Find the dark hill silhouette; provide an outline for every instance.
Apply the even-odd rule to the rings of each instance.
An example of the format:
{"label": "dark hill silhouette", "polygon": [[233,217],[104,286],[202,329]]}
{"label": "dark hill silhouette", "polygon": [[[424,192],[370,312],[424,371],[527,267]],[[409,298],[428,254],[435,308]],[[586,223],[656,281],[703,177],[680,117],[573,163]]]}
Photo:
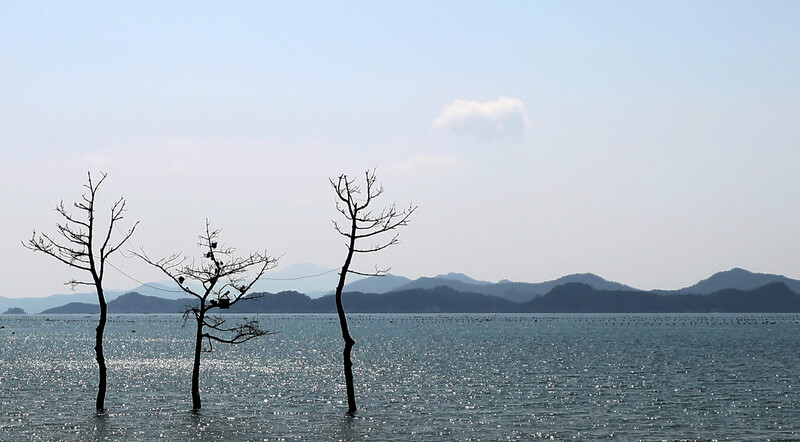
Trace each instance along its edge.
{"label": "dark hill silhouette", "polygon": [[448,287],[456,291],[463,292],[482,293],[482,288],[486,287],[489,285],[468,283],[458,279],[451,279],[440,276],[435,277],[421,277],[417,279],[392,290],[394,292],[418,289],[431,289],[442,286]]}
{"label": "dark hill silhouette", "polygon": [[285,291],[277,293],[255,293],[244,298],[243,302],[238,303],[231,308],[228,312],[235,313],[317,313],[328,312],[319,309],[320,300],[326,298],[330,298],[332,295],[327,295],[320,298],[311,298],[304,294],[292,291]]}
{"label": "dark hill silhouette", "polygon": [[717,291],[726,289],[753,290],[774,282],[780,282],[785,284],[788,288],[796,293],[800,293],[800,281],[788,278],[782,275],[751,272],[740,268],[734,268],[730,270],[716,273],[710,277],[691,286],[680,289],[676,291],[663,291],[667,293],[698,294],[709,294]]}
{"label": "dark hill silhouette", "polygon": [[363,313],[486,313],[513,312],[517,310],[518,304],[502,298],[475,293],[462,293],[448,287],[442,286],[431,289],[421,289],[398,291],[386,294],[374,295],[359,293],[349,293],[345,294],[344,302],[348,305],[348,311]]}
{"label": "dark hill silhouette", "polygon": [[[614,291],[641,291],[630,286],[606,280],[592,273],[572,274],[550,281],[533,283],[504,280],[494,283],[479,281],[462,274],[449,273],[433,277],[426,277],[411,281],[401,276],[390,276],[379,278],[368,278],[348,284],[345,288],[345,292],[381,293],[418,289],[431,289],[441,286],[446,286],[463,293],[475,293],[498,297],[517,302],[525,302],[548,293],[557,286],[574,282],[586,284],[597,290]],[[675,296],[682,294],[710,294],[724,289],[753,290],[773,282],[784,282],[794,293],[800,293],[800,280],[791,279],[781,275],[755,273],[736,268],[724,272],[720,272],[694,285],[678,290],[653,290],[651,293]],[[0,296],[0,311],[13,307],[22,308],[28,312],[52,312],[51,308],[58,307],[60,311],[66,311],[78,313],[95,313],[96,293],[76,293],[69,295],[57,295],[41,298],[7,298]],[[176,300],[186,297],[181,293],[177,293],[168,285],[157,283],[150,283],[132,291],[141,294]],[[123,294],[122,292],[106,291],[107,301],[112,301]],[[307,293],[312,299],[321,296],[327,291]],[[68,307],[68,303],[78,303]]]}
{"label": "dark hill silhouette", "polygon": [[[418,289],[380,294],[368,294],[360,292],[343,293],[343,302],[349,312],[356,313],[431,313],[440,312],[453,313],[484,312],[515,312],[518,304],[501,298],[473,293],[462,293],[447,287],[442,286],[432,289]],[[232,313],[256,312],[261,313],[332,313],[336,312],[333,294],[314,299],[296,292],[282,292],[277,294],[261,293],[259,298],[238,304],[231,309]]]}
{"label": "dark hill silhouette", "polygon": [[[679,294],[665,295],[652,292],[629,290],[600,290],[583,283],[569,283],[557,286],[546,294],[522,303],[518,303],[499,297],[477,293],[464,293],[445,286],[428,289],[415,289],[379,294],[369,294],[358,292],[345,293],[343,299],[348,311],[355,313],[584,313],[631,313],[776,312],[800,312],[800,295],[790,290],[786,284],[778,282],[765,285],[753,290],[726,289],[707,295]],[[335,307],[333,295],[314,298],[296,292],[286,291],[278,293],[259,293],[256,297],[219,313],[335,313]],[[182,313],[193,299],[171,300],[134,293],[128,293],[108,303],[110,313]],[[69,313],[88,314],[97,312],[98,305],[83,303],[72,303],[42,312],[50,314],[65,314]]]}
{"label": "dark hill silhouette", "polygon": [[564,276],[554,280],[537,283],[501,282],[488,287],[483,293],[502,297],[519,302],[523,302],[548,293],[555,288],[562,285],[572,283],[577,283],[584,284],[598,290],[637,291],[639,290],[620,283],[604,280],[606,279],[591,273],[583,273]]}
{"label": "dark hill silhouette", "polygon": [[160,298],[155,296],[148,296],[133,292],[121,296],[108,303],[109,312],[117,314],[122,313],[132,314],[163,313],[181,313],[186,310],[187,306],[195,305],[197,301],[190,298],[176,299],[178,300]]}
{"label": "dark hill silhouette", "polygon": [[465,274],[456,272],[449,272],[451,273],[437,275],[435,278],[439,278],[443,279],[460,281],[467,284],[478,285],[482,285],[493,284],[488,281],[477,280],[470,277]]}
{"label": "dark hill silhouette", "polygon": [[6,310],[6,311],[1,314],[5,315],[26,315],[27,313],[24,309],[16,307],[13,307]]}
{"label": "dark hill silhouette", "polygon": [[[40,312],[46,309],[64,305],[71,302],[90,303],[97,302],[97,293],[72,293],[70,294],[56,294],[44,297],[33,297],[11,298],[0,297],[0,309],[4,309],[12,307],[18,307],[30,312]],[[110,290],[105,292],[106,298],[109,301],[124,293]]]}
{"label": "dark hill silhouette", "polygon": [[520,310],[526,312],[559,313],[619,313],[672,311],[666,308],[664,296],[642,291],[621,290],[613,291],[596,289],[588,284],[575,282],[557,286],[545,295],[535,298],[520,305]]}
{"label": "dark hill silhouette", "polygon": [[609,291],[597,290],[585,284],[574,283],[558,286],[546,295],[521,304],[520,311],[528,312],[623,313],[696,313],[723,312],[737,313],[750,312],[772,312],[777,313],[800,312],[800,295],[792,291],[784,283],[770,283],[754,290],[745,291],[732,289],[718,291],[708,295],[693,295],[689,294],[667,295],[641,291]]}
{"label": "dark hill silhouette", "polygon": [[[568,275],[554,280],[537,283],[515,282],[506,280],[496,283],[491,283],[474,280],[464,275],[456,276],[457,279],[450,279],[450,275],[461,275],[452,273],[435,277],[423,277],[402,286],[393,291],[416,289],[420,288],[429,289],[441,286],[446,286],[463,293],[476,293],[503,298],[517,302],[523,302],[545,294],[557,286],[569,283],[582,283],[601,290],[638,290],[619,283],[608,281],[596,275],[589,273]],[[466,281],[476,281],[472,283]]]}
{"label": "dark hill silhouette", "polygon": [[[122,313],[125,314],[137,313],[141,314],[154,313],[181,313],[185,310],[187,305],[191,305],[193,300],[189,298],[175,300],[162,298],[154,296],[147,296],[134,292],[130,292],[116,298],[108,303],[108,309],[109,313],[118,314]],[[94,314],[99,312],[99,305],[79,302],[73,302],[62,306],[45,310],[41,314]]]}
{"label": "dark hill silhouette", "polygon": [[709,306],[709,311],[722,312],[800,312],[800,295],[791,290],[784,282],[774,282],[752,290],[747,291],[734,289],[725,289],[708,295],[704,298]]}
{"label": "dark hill silhouette", "polygon": [[176,288],[171,281],[165,281],[163,282],[153,282],[141,285],[119,295],[120,296],[126,293],[136,293],[147,296],[155,296],[160,298],[176,300],[177,299],[185,298],[187,294],[181,290]]}
{"label": "dark hill silhouette", "polygon": [[399,276],[391,274],[387,274],[383,276],[375,276],[369,277],[346,284],[344,288],[344,292],[353,292],[374,293],[379,294],[386,293],[411,282],[412,280],[403,276]]}
{"label": "dark hill silhouette", "polygon": [[80,302],[70,302],[70,303],[57,307],[47,309],[41,312],[41,314],[98,314],[100,309],[99,305],[95,304]]}

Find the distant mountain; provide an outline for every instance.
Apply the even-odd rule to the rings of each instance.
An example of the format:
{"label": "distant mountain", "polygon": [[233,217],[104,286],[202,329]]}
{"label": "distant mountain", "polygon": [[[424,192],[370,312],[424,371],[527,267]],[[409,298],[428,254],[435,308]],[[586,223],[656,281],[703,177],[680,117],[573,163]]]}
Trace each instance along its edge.
{"label": "distant mountain", "polygon": [[109,313],[141,314],[156,313],[181,313],[185,311],[188,306],[197,305],[197,301],[191,298],[184,298],[176,300],[144,295],[132,292],[121,296],[108,303],[108,307]]}
{"label": "distant mountain", "polygon": [[580,283],[588,285],[596,289],[601,290],[637,291],[641,290],[617,282],[609,281],[597,275],[590,273],[578,273],[561,277],[555,280],[539,283],[540,287],[545,293],[548,292],[557,286],[567,283]]}
{"label": "distant mountain", "polygon": [[[386,294],[419,290],[432,290],[442,286],[463,294],[477,294],[500,298],[518,303],[525,303],[550,293],[557,287],[574,283],[581,284],[600,292],[626,292],[676,296],[693,294],[706,295],[729,289],[749,292],[775,282],[781,283],[794,293],[800,293],[800,281],[780,275],[755,273],[737,268],[718,273],[692,286],[673,291],[657,290],[647,292],[616,282],[609,281],[590,273],[572,274],[554,280],[536,283],[503,281],[495,283],[476,280],[460,273],[451,273],[430,277],[423,277],[412,281],[402,276],[390,275],[378,278],[373,277],[354,281],[345,287],[345,292]],[[92,293],[79,293],[68,295],[60,294],[42,298],[0,298],[0,310],[17,307],[29,312],[41,312],[56,307],[69,311],[91,313],[96,312],[96,295]],[[315,299],[331,293],[336,283],[337,271],[310,265],[296,265],[278,272],[268,274],[270,284],[291,285],[298,281],[315,280],[326,278],[331,281],[313,282],[309,286],[326,287],[325,291],[317,291],[301,295],[301,290],[257,290],[262,292],[279,294],[293,292],[297,295]],[[154,282],[136,288],[138,294],[176,301],[187,297],[168,283]],[[106,291],[109,304],[121,296],[123,292]],[[295,309],[319,308],[326,302],[321,304],[311,303],[309,308],[293,303]],[[120,304],[120,311],[131,311],[132,307],[124,307]],[[694,298],[679,298],[692,303]],[[281,298],[279,302],[288,302]]]}
{"label": "distant mountain", "polygon": [[[70,302],[97,303],[97,294],[92,292],[90,293],[59,294],[38,298],[34,297],[18,298],[10,298],[0,297],[0,310],[14,307],[18,307],[30,312],[39,312],[54,307],[63,305]],[[111,291],[105,291],[106,298],[110,300],[120,296],[123,292]]]}
{"label": "distant mountain", "polygon": [[694,285],[675,291],[673,293],[692,294],[707,294],[726,289],[751,290],[761,287],[774,282],[780,282],[796,293],[800,293],[800,280],[791,279],[781,275],[759,273],[755,273],[739,268],[734,268],[730,270],[716,273],[707,279],[701,281]]}
{"label": "distant mountain", "polygon": [[[336,287],[338,275],[335,270],[311,264],[296,264],[277,271],[269,272],[254,288],[259,291],[269,291],[296,290],[307,293],[314,297],[322,296]],[[0,296],[0,311],[13,307],[22,308],[28,312],[40,312],[74,302],[78,303],[97,304],[97,295],[93,292],[83,293],[57,294],[44,297],[22,297],[12,298]],[[179,291],[175,285],[169,281],[147,283],[128,291],[110,290],[105,290],[106,300],[110,302],[125,293],[132,292],[169,299],[180,299],[186,297],[185,293]],[[355,278],[351,277],[347,279],[356,281],[361,277]],[[326,273],[320,276],[314,276],[322,273]]]}
{"label": "distant mountain", "polygon": [[474,293],[462,293],[448,287],[441,286],[433,289],[420,289],[397,291],[379,295],[374,295],[359,293],[346,293],[346,302],[348,311],[363,313],[496,313],[517,311],[517,304],[506,299]]}
{"label": "distant mountain", "polygon": [[459,281],[463,283],[475,285],[486,285],[492,283],[488,281],[483,281],[474,279],[462,273],[449,272],[451,273],[437,275],[435,278],[439,278],[443,279]]}
{"label": "distant mountain", "polygon": [[431,289],[442,286],[447,287],[462,293],[481,293],[481,288],[485,285],[468,283],[458,279],[451,279],[440,276],[435,277],[421,277],[398,287],[391,291],[405,291],[417,289]]}
{"label": "distant mountain", "polygon": [[521,304],[519,309],[526,312],[567,313],[599,313],[622,312],[655,312],[662,311],[665,307],[661,302],[666,297],[646,292],[623,290],[617,291],[599,290],[585,283],[572,282],[555,287],[547,294],[535,298]]}
{"label": "distant mountain", "polygon": [[142,295],[151,296],[155,296],[168,299],[180,299],[189,296],[182,290],[177,287],[173,281],[165,281],[163,282],[154,282],[141,285],[130,290],[124,293],[129,293],[134,292]]}
{"label": "distant mountain", "polygon": [[731,312],[735,313],[742,312],[800,312],[800,295],[792,290],[784,282],[773,282],[758,288],[750,290],[726,289],[706,295],[704,299],[709,303],[709,311],[720,312]]}
{"label": "distant mountain", "polygon": [[591,273],[583,273],[564,276],[554,280],[537,283],[501,282],[488,289],[483,293],[502,297],[519,302],[523,302],[545,294],[557,287],[566,284],[577,283],[587,285],[597,290],[618,291],[639,291],[638,289],[619,283],[606,280],[601,277]]}
{"label": "distant mountain", "polygon": [[520,311],[528,312],[599,313],[713,313],[717,312],[740,313],[772,312],[777,313],[800,312],[800,295],[792,291],[784,284],[779,282],[769,284],[749,291],[728,289],[705,295],[688,294],[666,295],[641,291],[614,291],[598,290],[585,284],[577,283],[566,284],[555,288],[547,294],[533,299],[520,305]]}
{"label": "distant mountain", "polygon": [[[338,282],[338,270],[307,263],[305,264],[295,264],[285,267],[279,267],[275,270],[268,273],[254,285],[253,291],[275,293],[283,291],[295,291],[308,294],[312,298],[324,295],[335,289]],[[360,280],[362,277],[358,275],[350,275],[347,280],[354,281]]]}
{"label": "distant mountain", "polygon": [[320,305],[327,303],[323,299],[332,298],[332,296],[324,296],[320,298],[312,298],[304,294],[293,291],[286,291],[277,293],[256,293],[244,300],[231,307],[230,312],[233,313],[316,313],[329,312],[329,307],[321,308]]}
{"label": "distant mountain", "polygon": [[[455,279],[448,278],[452,275],[461,275],[452,273],[435,277],[423,277],[396,288],[395,291],[421,288],[429,289],[441,286],[445,286],[463,293],[476,293],[503,298],[517,302],[524,302],[546,293],[558,286],[569,283],[582,283],[601,290],[619,290],[632,291],[637,289],[615,282],[608,281],[596,275],[589,273],[568,275],[555,280],[537,283],[513,282],[506,280],[496,283],[477,281],[464,275]],[[466,281],[476,281],[472,283]]]}
{"label": "distant mountain", "polygon": [[25,315],[27,314],[25,310],[20,308],[10,308],[1,314],[6,315]]}
{"label": "distant mountain", "polygon": [[[513,312],[517,310],[517,303],[500,298],[472,293],[462,293],[446,287],[439,287],[431,290],[420,289],[382,294],[367,294],[359,292],[349,292],[344,295],[344,303],[348,313],[458,313]],[[214,311],[221,313],[335,313],[336,309],[333,295],[328,295],[318,298],[311,298],[298,292],[287,291],[278,293],[258,293],[242,302],[236,304],[230,310]],[[109,314],[182,313],[188,306],[197,303],[192,299],[171,300],[134,293],[128,293],[108,303]],[[96,314],[100,308],[96,305],[85,303],[70,303],[62,306],[46,310],[41,314]]]}
{"label": "distant mountain", "polygon": [[[456,313],[511,312],[516,311],[517,303],[500,298],[473,293],[461,293],[447,287],[438,287],[433,289],[417,289],[379,294],[367,294],[359,292],[348,292],[343,294],[343,303],[348,313]],[[313,299],[296,292],[282,292],[277,294],[263,293],[260,298],[243,303],[238,303],[229,311],[233,313],[336,313],[336,308],[333,294]]]}
{"label": "distant mountain", "polygon": [[[493,296],[476,293],[464,293],[442,285],[429,290],[421,288],[378,294],[345,292],[343,302],[348,313],[594,313],[676,313],[741,312],[800,312],[800,295],[790,290],[785,283],[776,282],[751,290],[726,289],[706,295],[685,294],[667,295],[635,290],[600,290],[584,283],[569,283],[557,286],[546,294],[521,303]],[[312,298],[297,292],[286,291],[278,293],[261,293],[218,313],[335,313],[334,296],[328,295],[318,298]],[[191,299],[172,300],[129,293],[109,302],[109,313],[180,313],[195,302]],[[82,303],[72,303],[43,312],[49,314],[61,314],[72,313],[87,314],[98,313],[97,305]]]}
{"label": "distant mountain", "polygon": [[[383,276],[375,276],[369,277],[346,284],[344,288],[344,292],[357,292],[381,294],[388,292],[411,282],[412,280],[402,276],[398,276],[390,274],[387,274]],[[333,293],[332,289],[329,293]]]}
{"label": "distant mountain", "polygon": [[[175,300],[143,295],[131,291],[107,303],[108,307],[108,312],[114,314],[135,314],[162,313],[182,313],[188,305],[194,305],[194,300],[190,298],[186,298]],[[73,302],[62,306],[48,309],[42,312],[42,314],[95,314],[99,313],[99,304],[94,304],[77,302]]]}
{"label": "distant mountain", "polygon": [[41,312],[41,314],[98,314],[100,310],[99,306],[100,305],[80,302],[73,302],[60,306],[47,309]]}

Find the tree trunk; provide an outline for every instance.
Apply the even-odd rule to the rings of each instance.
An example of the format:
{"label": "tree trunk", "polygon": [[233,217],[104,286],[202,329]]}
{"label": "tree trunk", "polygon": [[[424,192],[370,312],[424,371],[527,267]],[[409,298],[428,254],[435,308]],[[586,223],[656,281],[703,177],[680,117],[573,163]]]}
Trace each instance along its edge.
{"label": "tree trunk", "polygon": [[336,296],[336,300],[337,310],[343,338],[345,345],[343,353],[343,360],[348,402],[348,413],[355,413],[357,409],[355,400],[354,385],[351,356],[351,350],[355,343],[349,333],[346,317],[343,308],[341,298],[341,291],[337,291]]}
{"label": "tree trunk", "polygon": [[342,293],[350,263],[354,252],[355,242],[355,220],[353,223],[352,234],[347,257],[341,271],[340,276],[335,295],[338,316],[342,332],[342,336],[345,343],[343,354],[343,361],[347,392],[348,404],[348,414],[354,414],[357,410],[355,398],[351,356],[351,350],[355,343],[349,332],[347,321],[342,302]]}
{"label": "tree trunk", "polygon": [[103,341],[104,331],[107,320],[107,304],[104,297],[102,288],[98,286],[97,290],[100,307],[100,317],[99,322],[96,328],[96,341],[95,346],[96,358],[99,370],[99,380],[97,397],[96,402],[96,407],[97,411],[102,411],[105,409],[104,404],[106,394],[107,382],[107,372],[103,348]]}
{"label": "tree trunk", "polygon": [[201,310],[197,319],[196,341],[192,373],[191,388],[193,410],[197,410],[201,409],[201,400],[199,390],[199,383],[200,361],[202,349],[203,327],[204,315],[203,311],[204,307],[201,303],[200,311]]}
{"label": "tree trunk", "polygon": [[348,334],[345,338],[345,345],[343,353],[344,367],[344,371],[346,383],[348,402],[348,413],[351,414],[355,413],[357,409],[356,405],[354,387],[354,382],[352,369],[351,352],[353,345],[354,347],[355,342]]}

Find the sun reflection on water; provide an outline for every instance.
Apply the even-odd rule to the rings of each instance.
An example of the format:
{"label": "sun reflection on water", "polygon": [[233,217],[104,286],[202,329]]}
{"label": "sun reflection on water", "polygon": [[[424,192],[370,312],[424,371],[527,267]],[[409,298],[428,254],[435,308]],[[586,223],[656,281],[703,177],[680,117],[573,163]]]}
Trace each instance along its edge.
{"label": "sun reflection on water", "polygon": [[280,333],[239,346],[220,346],[202,355],[201,382],[203,410],[191,413],[189,393],[193,331],[176,315],[114,316],[109,323],[106,347],[110,380],[106,414],[93,414],[96,379],[92,317],[23,317],[1,318],[0,345],[0,440],[365,440],[576,439],[616,437],[624,439],[711,439],[729,435],[746,439],[798,439],[798,410],[800,315],[352,315],[351,331],[357,341],[353,355],[359,413],[346,418],[341,363],[341,339],[335,317],[328,315],[263,315],[261,324]]}

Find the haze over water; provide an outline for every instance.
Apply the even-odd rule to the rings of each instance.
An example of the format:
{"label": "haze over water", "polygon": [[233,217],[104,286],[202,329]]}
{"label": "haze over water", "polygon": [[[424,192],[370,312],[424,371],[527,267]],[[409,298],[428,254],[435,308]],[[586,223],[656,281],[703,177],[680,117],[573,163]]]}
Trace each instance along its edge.
{"label": "haze over water", "polygon": [[353,355],[359,411],[354,419],[346,419],[339,328],[333,315],[261,315],[262,324],[281,333],[232,347],[221,346],[203,356],[201,375],[202,412],[190,412],[189,379],[192,331],[178,315],[119,315],[110,320],[106,344],[109,372],[108,414],[99,417],[94,412],[96,368],[92,353],[94,316],[2,316],[0,334],[0,440],[321,440],[488,440],[551,437],[557,440],[606,438],[635,439],[791,439],[800,437],[798,411],[800,315],[688,315],[351,315],[351,330],[357,342]]}

